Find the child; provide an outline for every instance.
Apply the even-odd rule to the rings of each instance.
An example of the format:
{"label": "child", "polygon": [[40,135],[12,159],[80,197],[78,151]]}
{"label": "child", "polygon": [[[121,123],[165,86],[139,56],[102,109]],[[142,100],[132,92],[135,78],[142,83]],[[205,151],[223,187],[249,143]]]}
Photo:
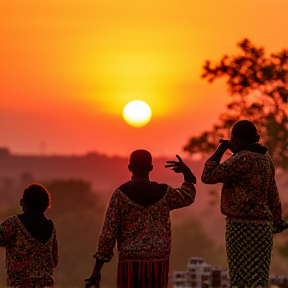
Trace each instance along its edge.
{"label": "child", "polygon": [[182,173],[184,177],[184,181],[181,187],[177,188],[173,188],[166,184],[160,184],[150,180],[149,175],[153,169],[152,160],[152,155],[147,150],[139,149],[132,152],[128,168],[131,173],[131,180],[123,184],[115,190],[111,198],[101,233],[99,238],[97,250],[94,256],[96,259],[95,265],[90,278],[86,279],[86,287],[92,287],[99,288],[100,284],[102,267],[105,263],[110,261],[113,255],[113,249],[117,240],[118,257],[117,280],[117,288],[124,288],[133,287],[142,288],[167,288],[169,285],[169,261],[171,249],[171,230],[170,211],[191,205],[194,201],[196,194],[196,190],[194,186],[196,179],[190,169],[177,154],[178,161],[168,161],[166,167],[170,167],[177,173]]}
{"label": "child", "polygon": [[54,283],[53,274],[53,268],[55,268],[58,262],[58,249],[55,226],[51,220],[46,218],[45,211],[50,208],[51,200],[50,194],[44,186],[35,183],[27,187],[24,191],[20,204],[22,207],[23,213],[19,215],[14,215],[3,222],[0,226],[0,246],[6,247],[7,286],[21,288],[32,288],[52,287]]}

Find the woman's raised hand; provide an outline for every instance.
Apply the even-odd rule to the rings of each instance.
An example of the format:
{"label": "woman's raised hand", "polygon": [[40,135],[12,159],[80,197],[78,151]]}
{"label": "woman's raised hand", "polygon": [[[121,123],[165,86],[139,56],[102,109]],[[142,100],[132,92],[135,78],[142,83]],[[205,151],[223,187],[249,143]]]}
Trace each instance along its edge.
{"label": "woman's raised hand", "polygon": [[183,161],[179,155],[176,155],[176,156],[179,161],[167,161],[165,167],[166,168],[170,168],[177,173],[183,173],[185,181],[194,183],[195,185],[196,183],[196,178],[189,168]]}

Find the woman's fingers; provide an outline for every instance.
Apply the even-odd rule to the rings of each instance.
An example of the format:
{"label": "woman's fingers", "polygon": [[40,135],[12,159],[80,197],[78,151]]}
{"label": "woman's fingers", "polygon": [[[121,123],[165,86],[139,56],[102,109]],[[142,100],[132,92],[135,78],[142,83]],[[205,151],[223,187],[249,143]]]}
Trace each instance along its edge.
{"label": "woman's fingers", "polygon": [[178,155],[176,155],[176,156],[179,161],[179,162],[183,162],[180,156]]}
{"label": "woman's fingers", "polygon": [[171,167],[174,167],[178,165],[176,163],[174,164],[167,164],[166,163],[165,168]]}

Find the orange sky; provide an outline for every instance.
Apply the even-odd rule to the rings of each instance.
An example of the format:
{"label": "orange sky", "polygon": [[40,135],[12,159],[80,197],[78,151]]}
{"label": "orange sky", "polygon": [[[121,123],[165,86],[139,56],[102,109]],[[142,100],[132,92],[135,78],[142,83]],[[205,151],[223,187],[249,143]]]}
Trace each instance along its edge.
{"label": "orange sky", "polygon": [[[225,54],[237,53],[236,43],[246,37],[258,46],[264,46],[267,52],[277,52],[288,46],[288,0],[121,0],[53,0],[0,0],[0,147],[9,147],[12,153],[81,154],[92,151],[114,155],[124,155],[137,148],[146,148],[156,155],[166,155],[183,154],[182,148],[191,135],[196,135],[213,124],[229,99],[224,82],[218,81],[211,85],[200,78],[205,59],[217,61]],[[142,128],[131,127],[122,119],[122,111],[126,103],[133,100],[143,100],[149,104],[153,113],[151,122]]]}

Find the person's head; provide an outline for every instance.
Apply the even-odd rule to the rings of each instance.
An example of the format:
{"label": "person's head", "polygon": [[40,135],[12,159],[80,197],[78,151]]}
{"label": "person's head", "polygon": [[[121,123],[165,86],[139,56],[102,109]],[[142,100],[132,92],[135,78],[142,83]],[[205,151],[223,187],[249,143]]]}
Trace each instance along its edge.
{"label": "person's head", "polygon": [[149,175],[149,172],[153,170],[152,159],[151,153],[146,150],[140,149],[137,150],[133,151],[130,156],[129,161],[128,169],[135,175],[145,176]]}
{"label": "person's head", "polygon": [[50,194],[46,188],[40,184],[36,183],[33,183],[24,189],[23,195],[21,200],[20,203],[22,207],[24,212],[40,213],[44,213],[51,205],[51,198]]}
{"label": "person's head", "polygon": [[231,130],[230,141],[230,143],[232,147],[234,152],[238,152],[244,147],[251,144],[258,142],[260,137],[257,133],[257,130],[255,126],[251,121],[247,120],[240,120],[234,124]]}

